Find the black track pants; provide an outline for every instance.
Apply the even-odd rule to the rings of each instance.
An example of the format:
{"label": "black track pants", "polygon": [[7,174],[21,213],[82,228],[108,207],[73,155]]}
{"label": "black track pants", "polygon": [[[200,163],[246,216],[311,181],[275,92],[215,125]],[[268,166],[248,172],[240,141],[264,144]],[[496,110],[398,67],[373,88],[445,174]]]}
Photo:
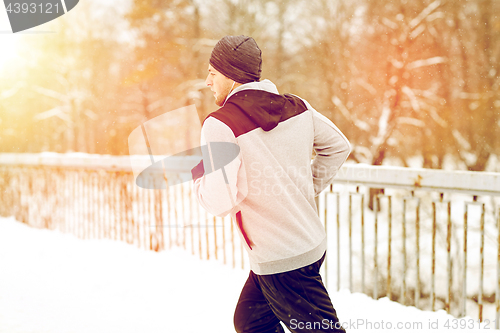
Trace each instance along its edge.
{"label": "black track pants", "polygon": [[287,272],[270,275],[257,275],[251,271],[249,276],[243,288],[235,310],[234,319],[235,330],[239,333],[259,333],[284,332],[280,324],[281,320],[289,330],[295,333],[314,332],[346,332],[341,327],[327,291],[323,284],[319,271],[325,257],[324,254],[321,259],[310,265],[302,268]]}

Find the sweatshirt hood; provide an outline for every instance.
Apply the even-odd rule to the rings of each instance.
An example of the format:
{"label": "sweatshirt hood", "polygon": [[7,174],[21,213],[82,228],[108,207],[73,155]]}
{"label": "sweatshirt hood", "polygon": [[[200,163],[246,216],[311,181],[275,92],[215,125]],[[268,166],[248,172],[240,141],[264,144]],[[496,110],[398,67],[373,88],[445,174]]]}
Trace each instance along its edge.
{"label": "sweatshirt hood", "polygon": [[289,117],[304,111],[304,104],[297,101],[297,98],[289,95],[280,95],[276,87],[271,81],[267,79],[259,82],[253,82],[242,85],[232,91],[227,100],[226,105],[232,104],[237,107],[242,111],[257,125],[265,131],[269,131],[273,129],[282,121]]}

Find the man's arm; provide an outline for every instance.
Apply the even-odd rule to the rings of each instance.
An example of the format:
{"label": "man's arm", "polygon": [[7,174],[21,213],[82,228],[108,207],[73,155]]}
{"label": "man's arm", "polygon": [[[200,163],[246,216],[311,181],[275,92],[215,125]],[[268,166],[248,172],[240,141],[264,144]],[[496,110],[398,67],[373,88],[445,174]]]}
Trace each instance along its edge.
{"label": "man's arm", "polygon": [[316,197],[319,193],[332,183],[337,172],[349,155],[351,150],[349,142],[340,130],[327,118],[312,108],[306,102],[306,104],[313,113],[314,133],[314,148],[316,155],[311,165],[315,192]]}
{"label": "man's arm", "polygon": [[[205,121],[202,128],[201,137],[201,143],[202,147],[207,145],[207,149],[203,149],[203,164],[196,167],[193,171],[193,176],[194,182],[193,189],[196,197],[201,206],[211,214],[219,216],[225,216],[242,200],[241,195],[238,197],[238,188],[237,186],[238,174],[242,162],[240,152],[228,164],[220,166],[221,162],[216,159],[228,152],[219,150],[237,144],[236,139],[231,129],[225,124],[219,120],[213,117],[209,117]],[[228,145],[221,145],[216,143],[228,143]]]}

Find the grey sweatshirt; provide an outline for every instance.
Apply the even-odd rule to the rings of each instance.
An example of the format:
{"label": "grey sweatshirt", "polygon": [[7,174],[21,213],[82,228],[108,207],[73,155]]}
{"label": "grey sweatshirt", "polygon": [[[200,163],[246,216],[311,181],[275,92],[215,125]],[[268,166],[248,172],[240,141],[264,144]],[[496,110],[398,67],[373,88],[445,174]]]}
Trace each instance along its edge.
{"label": "grey sweatshirt", "polygon": [[[307,101],[292,95],[279,95],[276,86],[269,80],[242,84],[230,94],[224,106],[207,117],[202,126],[201,144],[209,147],[204,153],[201,177],[194,180],[194,191],[198,201],[208,212],[218,216],[230,215],[238,227],[239,234],[248,253],[251,268],[254,273],[261,275],[280,273],[306,266],[320,259],[326,249],[326,233],[317,211],[314,198],[333,181],[335,175],[350,153],[349,141],[332,122],[312,108]],[[227,148],[223,164],[219,163],[221,146]],[[317,154],[311,162],[313,151]]]}

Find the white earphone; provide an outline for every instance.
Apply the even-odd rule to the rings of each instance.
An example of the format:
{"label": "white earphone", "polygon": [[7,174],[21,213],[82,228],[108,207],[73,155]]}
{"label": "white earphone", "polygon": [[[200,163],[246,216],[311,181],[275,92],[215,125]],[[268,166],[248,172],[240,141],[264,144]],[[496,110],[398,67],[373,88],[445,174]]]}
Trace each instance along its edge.
{"label": "white earphone", "polygon": [[232,91],[235,84],[235,81],[233,81],[233,84],[230,90],[230,91],[226,97],[224,102],[222,106],[223,108],[229,96]]}

